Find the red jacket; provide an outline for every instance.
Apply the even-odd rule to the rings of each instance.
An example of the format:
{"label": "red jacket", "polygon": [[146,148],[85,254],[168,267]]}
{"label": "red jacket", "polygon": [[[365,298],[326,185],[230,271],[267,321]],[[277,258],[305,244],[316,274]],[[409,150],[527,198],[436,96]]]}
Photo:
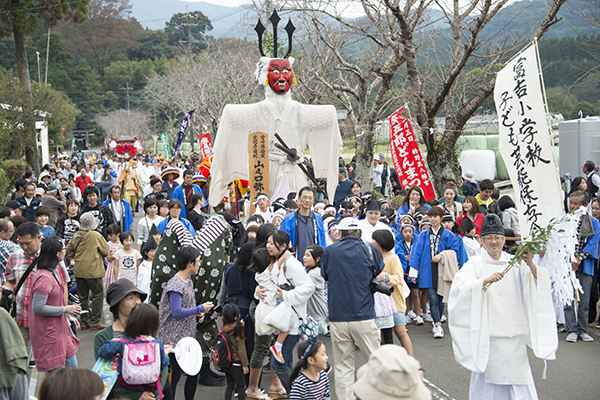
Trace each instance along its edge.
{"label": "red jacket", "polygon": [[77,186],[80,188],[82,194],[83,192],[87,186],[92,185],[93,187],[93,182],[87,175],[83,178],[80,176],[77,177],[75,181]]}

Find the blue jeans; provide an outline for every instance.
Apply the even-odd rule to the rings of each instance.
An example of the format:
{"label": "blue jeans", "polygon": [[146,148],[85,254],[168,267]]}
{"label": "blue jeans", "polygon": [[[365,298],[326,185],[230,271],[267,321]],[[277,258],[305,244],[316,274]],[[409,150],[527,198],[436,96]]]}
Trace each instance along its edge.
{"label": "blue jeans", "polygon": [[565,320],[567,327],[568,333],[576,333],[578,334],[587,333],[589,308],[590,304],[590,295],[593,277],[577,270],[576,272],[576,276],[579,280],[584,292],[582,295],[580,292],[580,300],[578,305],[577,316],[575,314],[573,303],[564,308]]}
{"label": "blue jeans", "polygon": [[55,371],[62,368],[69,367],[77,368],[78,366],[76,355],[74,355],[66,359],[65,364],[64,366],[57,368],[53,370],[48,371],[48,373]]}
{"label": "blue jeans", "polygon": [[435,325],[441,324],[441,317],[443,313],[444,309],[443,297],[437,294],[437,288],[427,288],[426,291],[429,299],[431,315]]}
{"label": "blue jeans", "polygon": [[287,382],[290,374],[293,368],[293,351],[299,339],[298,335],[294,335],[288,334],[282,346],[282,353],[285,363],[281,364],[276,360],[272,354],[271,359],[271,365],[275,373],[277,374],[283,385],[287,387]]}

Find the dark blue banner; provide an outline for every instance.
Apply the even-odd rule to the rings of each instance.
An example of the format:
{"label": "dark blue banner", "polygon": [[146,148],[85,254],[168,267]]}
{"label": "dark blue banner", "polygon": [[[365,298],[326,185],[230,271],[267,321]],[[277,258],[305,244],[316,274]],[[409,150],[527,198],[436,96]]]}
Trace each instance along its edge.
{"label": "dark blue banner", "polygon": [[193,114],[195,110],[196,109],[193,109],[186,114],[181,123],[180,129],[178,137],[173,155],[177,157],[178,150],[182,142],[189,123],[189,120]]}

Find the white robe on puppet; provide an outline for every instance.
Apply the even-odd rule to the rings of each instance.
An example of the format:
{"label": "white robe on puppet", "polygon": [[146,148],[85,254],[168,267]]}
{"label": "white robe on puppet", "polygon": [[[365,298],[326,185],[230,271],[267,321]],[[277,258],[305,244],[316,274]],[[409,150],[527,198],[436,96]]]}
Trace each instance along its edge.
{"label": "white robe on puppet", "polygon": [[555,353],[558,347],[558,339],[551,295],[551,285],[548,273],[544,268],[537,268],[537,280],[532,274],[529,267],[524,263],[514,267],[499,281],[491,284],[486,292],[483,291],[483,280],[496,272],[502,272],[506,267],[511,255],[503,253],[499,261],[495,261],[484,250],[481,255],[472,258],[457,272],[452,285],[448,302],[449,314],[449,327],[452,338],[455,358],[462,366],[473,372],[471,390],[473,396],[473,382],[478,380],[478,387],[485,386],[489,391],[492,385],[529,385],[529,388],[520,386],[519,390],[535,389],[527,355],[527,345],[532,349],[536,357],[546,360],[555,359]]}
{"label": "white robe on puppet", "polygon": [[265,87],[266,97],[263,101],[253,104],[234,105],[230,104],[224,108],[214,146],[214,157],[211,169],[211,189],[208,202],[214,207],[218,205],[224,197],[228,196],[227,185],[235,179],[248,179],[249,175],[248,134],[255,132],[269,133],[269,196],[272,196],[281,178],[287,178],[292,193],[307,185],[307,177],[297,165],[288,161],[285,153],[273,146],[277,141],[274,134],[278,132],[289,148],[295,148],[301,157],[308,143],[315,178],[327,177],[329,199],[333,200],[338,178],[338,159],[342,150],[342,141],[337,120],[337,114],[334,105],[308,105],[292,100],[290,90],[284,94],[277,94],[271,88]]}

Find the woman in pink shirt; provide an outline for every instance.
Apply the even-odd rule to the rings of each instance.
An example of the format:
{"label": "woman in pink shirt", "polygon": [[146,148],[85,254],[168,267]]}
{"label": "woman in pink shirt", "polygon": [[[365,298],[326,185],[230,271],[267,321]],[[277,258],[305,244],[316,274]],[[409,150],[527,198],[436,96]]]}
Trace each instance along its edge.
{"label": "woman in pink shirt", "polygon": [[59,284],[55,272],[57,268],[64,268],[63,260],[65,256],[66,248],[59,238],[52,236],[47,238],[42,242],[37,269],[33,278],[31,291],[32,299],[29,311],[29,333],[37,370],[41,372],[49,372],[66,366],[77,367],[76,353],[80,342],[70,330],[69,319],[76,321],[74,317],[80,314],[81,308],[78,304],[66,305],[66,296],[65,287]]}

